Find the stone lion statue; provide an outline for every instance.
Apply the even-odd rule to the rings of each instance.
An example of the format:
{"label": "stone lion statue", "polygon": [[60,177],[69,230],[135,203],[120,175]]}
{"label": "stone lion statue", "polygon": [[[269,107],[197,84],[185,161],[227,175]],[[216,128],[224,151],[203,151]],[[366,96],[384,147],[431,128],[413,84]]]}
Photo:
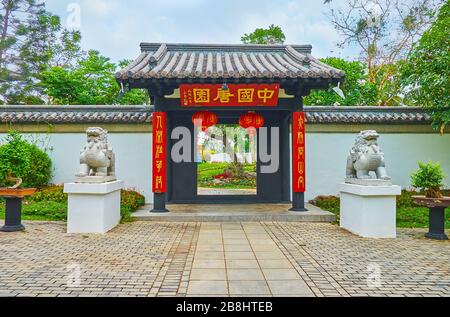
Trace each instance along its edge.
{"label": "stone lion statue", "polygon": [[370,172],[374,172],[376,176],[376,179],[388,181],[391,179],[387,174],[385,166],[384,155],[377,142],[379,135],[376,131],[372,130],[361,131],[358,136],[348,158],[347,167],[347,179],[360,179],[364,180],[373,179],[370,175]]}
{"label": "stone lion statue", "polygon": [[86,130],[87,138],[87,142],[80,154],[80,171],[76,176],[79,178],[91,177],[110,178],[109,181],[115,179],[115,156],[113,150],[108,146],[107,135],[108,131],[102,128],[96,127],[91,127]]}

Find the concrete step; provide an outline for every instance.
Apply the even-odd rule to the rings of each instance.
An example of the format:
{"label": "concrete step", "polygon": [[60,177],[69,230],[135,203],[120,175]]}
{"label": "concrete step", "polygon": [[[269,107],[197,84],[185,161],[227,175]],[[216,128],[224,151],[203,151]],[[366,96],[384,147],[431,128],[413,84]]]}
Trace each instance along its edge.
{"label": "concrete step", "polygon": [[151,213],[153,205],[147,205],[133,214],[134,218],[140,221],[175,222],[253,222],[266,221],[289,222],[335,222],[336,216],[328,211],[324,211],[307,203],[308,212],[293,212],[287,211],[292,205],[280,204],[250,204],[248,205],[167,205],[167,209],[172,212],[166,213]]}

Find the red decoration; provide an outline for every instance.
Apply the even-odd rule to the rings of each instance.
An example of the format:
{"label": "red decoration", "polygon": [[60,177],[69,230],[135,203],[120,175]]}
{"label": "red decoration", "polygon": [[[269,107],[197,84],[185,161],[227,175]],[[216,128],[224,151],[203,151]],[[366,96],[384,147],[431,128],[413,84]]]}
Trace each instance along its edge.
{"label": "red decoration", "polygon": [[305,150],[306,140],[306,123],[305,114],[302,112],[294,112],[292,118],[292,135],[293,143],[292,150],[293,159],[292,157],[293,167],[293,189],[295,193],[304,193],[306,190],[306,154]]}
{"label": "red decoration", "polygon": [[182,107],[193,107],[212,106],[231,107],[260,106],[275,107],[278,105],[279,91],[280,84],[228,84],[224,85],[202,84],[182,84],[180,87],[180,98]]}
{"label": "red decoration", "polygon": [[240,126],[245,129],[252,135],[253,135],[257,132],[255,131],[263,126],[264,126],[265,121],[263,116],[262,115],[251,112],[241,116],[239,122]]}
{"label": "red decoration", "polygon": [[195,126],[201,127],[202,131],[204,132],[209,128],[217,124],[218,123],[218,119],[217,115],[211,112],[207,111],[199,111],[194,114],[192,118],[192,122],[193,122]]}
{"label": "red decoration", "polygon": [[153,131],[153,181],[152,188],[154,193],[165,193],[167,189],[166,169],[167,153],[167,130],[166,125],[167,121],[166,112],[155,112],[152,119]]}

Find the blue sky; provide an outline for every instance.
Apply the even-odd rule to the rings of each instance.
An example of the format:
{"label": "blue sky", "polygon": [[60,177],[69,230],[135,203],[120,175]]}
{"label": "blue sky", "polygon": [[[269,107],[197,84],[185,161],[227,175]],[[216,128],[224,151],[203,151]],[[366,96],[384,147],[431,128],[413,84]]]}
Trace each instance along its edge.
{"label": "blue sky", "polygon": [[[83,49],[95,49],[115,61],[125,58],[130,59],[139,55],[139,42],[155,42],[178,43],[182,42],[234,44],[239,43],[242,35],[250,32],[259,27],[267,27],[271,24],[280,25],[287,37],[286,44],[313,44],[313,54],[318,57],[337,56],[349,59],[357,58],[355,51],[349,48],[344,50],[338,49],[336,45],[340,38],[334,29],[326,15],[329,11],[329,5],[324,5],[322,0],[181,0],[46,0],[47,9],[61,17],[64,24],[71,16],[68,10],[71,4],[78,4],[80,9],[80,28],[83,38],[82,43]],[[345,0],[334,0],[331,5],[336,6]]]}

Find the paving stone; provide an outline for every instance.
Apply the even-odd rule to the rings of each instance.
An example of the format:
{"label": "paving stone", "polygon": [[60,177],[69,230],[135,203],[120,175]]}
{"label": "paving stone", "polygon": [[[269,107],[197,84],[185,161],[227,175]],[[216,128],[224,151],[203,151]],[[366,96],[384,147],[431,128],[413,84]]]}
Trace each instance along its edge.
{"label": "paving stone", "polygon": [[230,294],[235,295],[251,294],[270,295],[270,290],[265,281],[229,281],[229,290]]}

